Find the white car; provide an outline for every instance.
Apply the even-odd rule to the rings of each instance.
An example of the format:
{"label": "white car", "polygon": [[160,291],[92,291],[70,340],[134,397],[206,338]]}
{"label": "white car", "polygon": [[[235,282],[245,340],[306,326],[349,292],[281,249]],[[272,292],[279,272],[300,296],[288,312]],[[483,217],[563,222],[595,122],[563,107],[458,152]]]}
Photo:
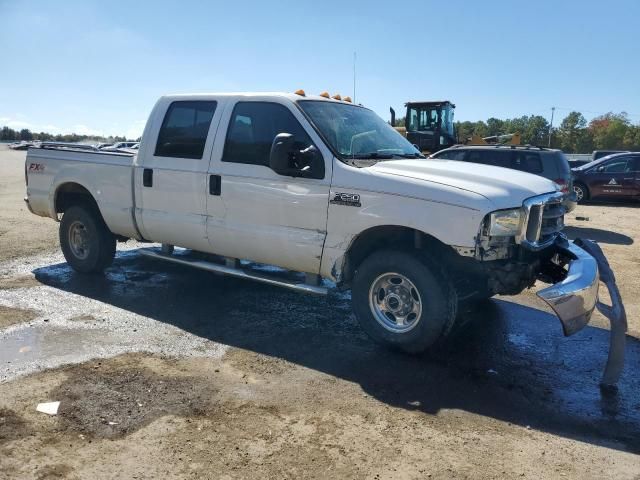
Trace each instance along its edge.
{"label": "white car", "polygon": [[[162,243],[164,248],[141,249],[144,254],[169,261],[282,286],[307,293],[327,294],[326,279],[352,291],[353,309],[362,327],[373,339],[411,352],[424,351],[452,329],[460,301],[500,294],[517,294],[540,278],[555,284],[537,293],[555,309],[567,335],[585,326],[594,308],[599,287],[596,260],[561,235],[564,211],[562,194],[551,180],[519,171],[447,160],[425,160],[418,150],[369,109],[327,96],[308,96],[298,93],[262,93],[175,95],[159,98],[147,122],[137,156],[103,152],[92,153],[30,149],[26,160],[27,204],[33,213],[60,221],[60,244],[69,265],[79,272],[103,271],[113,260],[117,240],[136,239]],[[297,277],[268,274],[251,266],[257,262],[300,273]],[[189,251],[205,252],[219,256],[207,261]],[[173,251],[176,245],[190,250]]]}
{"label": "white car", "polygon": [[110,145],[102,146],[104,147],[98,147],[102,150],[107,152],[112,151],[110,152],[119,151],[125,149],[129,149],[136,145],[138,142],[131,141],[128,141],[124,142],[117,142]]}

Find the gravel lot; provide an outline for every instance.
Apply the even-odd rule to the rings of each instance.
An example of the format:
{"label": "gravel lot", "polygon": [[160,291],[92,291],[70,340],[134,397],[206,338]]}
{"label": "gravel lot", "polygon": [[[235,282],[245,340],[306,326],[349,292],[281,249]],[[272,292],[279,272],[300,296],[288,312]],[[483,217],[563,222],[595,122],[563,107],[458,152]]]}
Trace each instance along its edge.
{"label": "gravel lot", "polygon": [[[568,235],[599,240],[616,273],[629,316],[627,363],[617,396],[601,396],[598,386],[608,347],[607,321],[597,313],[588,328],[571,338],[563,338],[559,323],[530,291],[515,298],[498,298],[463,314],[469,323],[439,352],[415,358],[389,352],[372,345],[350,314],[349,295],[332,290],[327,298],[309,297],[267,286],[230,279],[142,258],[134,241],[121,246],[116,260],[105,276],[83,277],[68,269],[57,247],[57,223],[31,215],[23,205],[25,152],[14,152],[0,145],[0,478],[50,479],[121,478],[401,478],[521,478],[640,479],[640,295],[639,205],[584,205],[568,216]],[[61,401],[57,417],[35,412],[38,402]],[[590,217],[588,222],[574,220],[577,215]]]}

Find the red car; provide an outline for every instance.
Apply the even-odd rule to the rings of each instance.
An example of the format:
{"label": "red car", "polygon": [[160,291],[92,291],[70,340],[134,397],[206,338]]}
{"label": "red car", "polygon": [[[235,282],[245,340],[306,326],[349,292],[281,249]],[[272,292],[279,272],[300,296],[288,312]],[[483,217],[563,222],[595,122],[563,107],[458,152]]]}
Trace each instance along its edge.
{"label": "red car", "polygon": [[640,199],[640,152],[626,152],[607,156],[572,170],[573,180],[573,187],[578,203],[591,199],[609,198],[624,199]]}

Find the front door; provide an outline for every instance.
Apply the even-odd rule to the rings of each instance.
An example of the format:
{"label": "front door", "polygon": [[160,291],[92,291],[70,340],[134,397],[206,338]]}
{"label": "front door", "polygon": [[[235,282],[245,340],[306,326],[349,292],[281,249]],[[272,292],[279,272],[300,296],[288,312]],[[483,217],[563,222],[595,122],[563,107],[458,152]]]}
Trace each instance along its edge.
{"label": "front door", "polygon": [[[211,251],[221,255],[252,260],[293,270],[314,273],[319,273],[323,245],[326,234],[327,213],[331,174],[331,155],[301,113],[285,104],[268,101],[241,101],[228,109],[222,124],[227,126],[225,142],[218,141],[214,150],[209,171],[210,190],[208,208],[207,230]],[[312,146],[319,151],[319,162],[312,166],[314,172],[305,178],[276,174],[269,166],[269,155],[273,139],[280,133],[293,134],[295,148],[299,151]]]}
{"label": "front door", "polygon": [[200,250],[208,250],[206,235],[206,197],[208,164],[220,115],[217,101],[175,101],[168,105],[158,105],[154,120],[156,126],[148,131],[159,131],[157,142],[152,140],[145,143],[138,156],[138,163],[135,168],[135,181],[137,212],[136,216],[142,235],[149,240]]}
{"label": "front door", "polygon": [[589,187],[593,197],[620,197],[625,195],[624,188],[624,179],[627,174],[626,172],[628,161],[627,156],[623,156],[614,158],[595,168],[590,175],[589,182]]}

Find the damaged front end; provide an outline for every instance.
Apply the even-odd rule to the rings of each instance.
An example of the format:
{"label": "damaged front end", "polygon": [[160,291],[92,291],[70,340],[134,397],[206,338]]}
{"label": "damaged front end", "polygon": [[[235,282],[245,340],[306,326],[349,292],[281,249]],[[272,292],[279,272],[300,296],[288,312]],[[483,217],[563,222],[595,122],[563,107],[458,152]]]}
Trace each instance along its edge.
{"label": "damaged front end", "polygon": [[573,242],[568,241],[565,237],[559,236],[554,246],[555,254],[551,259],[541,265],[539,279],[552,285],[537,292],[537,296],[545,301],[554,311],[560,320],[565,336],[571,335],[579,331],[587,325],[595,308],[598,297],[599,279],[599,271],[596,259]]}
{"label": "damaged front end", "polygon": [[[601,249],[592,241],[579,239],[570,242],[561,232],[564,226],[564,209],[561,193],[551,193],[530,198],[524,201],[522,208],[492,212],[484,220],[476,240],[475,258],[484,265],[489,291],[494,294],[516,295],[539,280],[552,285],[536,292],[537,296],[546,302],[559,317],[565,336],[572,335],[586,326],[596,308],[611,321],[611,340],[609,357],[601,385],[609,388],[617,382],[623,365],[626,324],[626,315],[613,273]],[[600,279],[607,285],[612,301],[611,307],[598,301]]]}

